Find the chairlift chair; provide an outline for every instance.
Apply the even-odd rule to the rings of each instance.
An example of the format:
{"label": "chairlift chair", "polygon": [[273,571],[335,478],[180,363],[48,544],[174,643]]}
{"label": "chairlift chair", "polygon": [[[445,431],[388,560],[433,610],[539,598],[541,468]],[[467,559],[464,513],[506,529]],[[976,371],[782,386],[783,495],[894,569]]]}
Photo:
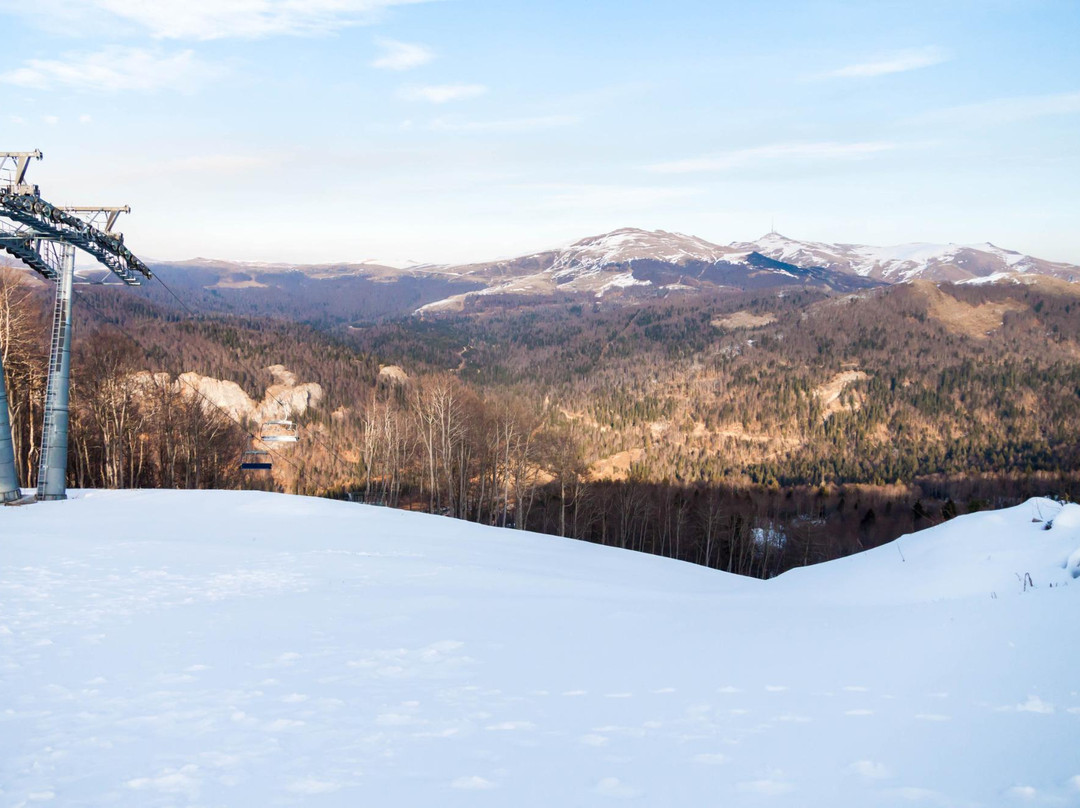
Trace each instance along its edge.
{"label": "chairlift chair", "polygon": [[266,443],[294,443],[299,441],[298,430],[296,423],[286,420],[275,420],[262,423],[260,440]]}
{"label": "chairlift chair", "polygon": [[268,470],[272,469],[272,462],[270,462],[270,453],[262,450],[248,450],[243,452],[240,468],[243,470]]}

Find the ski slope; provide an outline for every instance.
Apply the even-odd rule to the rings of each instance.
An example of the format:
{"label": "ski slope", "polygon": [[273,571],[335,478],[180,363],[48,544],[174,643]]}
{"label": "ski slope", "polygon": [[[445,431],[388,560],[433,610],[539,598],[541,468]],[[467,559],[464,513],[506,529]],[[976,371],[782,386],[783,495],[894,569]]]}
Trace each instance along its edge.
{"label": "ski slope", "polygon": [[0,806],[602,806],[625,801],[646,806],[957,806],[1080,805],[1080,509],[1037,499],[1011,510],[965,516],[866,553],[761,582],[616,549],[373,507],[262,492],[74,492],[70,501],[0,509]]}

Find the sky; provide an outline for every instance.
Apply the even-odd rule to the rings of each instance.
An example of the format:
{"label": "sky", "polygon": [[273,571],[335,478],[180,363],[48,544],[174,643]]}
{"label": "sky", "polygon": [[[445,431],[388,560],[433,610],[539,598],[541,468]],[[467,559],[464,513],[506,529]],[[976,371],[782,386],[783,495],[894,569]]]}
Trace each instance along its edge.
{"label": "sky", "polygon": [[722,0],[497,2],[488,0],[0,0],[0,28],[6,41],[0,61],[0,150],[43,150],[29,177],[56,204],[130,204],[133,210],[119,222],[128,246],[145,259],[212,258],[310,263],[371,260],[452,263],[514,256],[626,226],[683,232],[723,244],[755,238],[773,229],[796,239],[872,244],[986,241],[1043,258],[1080,263],[1080,4],[1076,0],[726,1]]}

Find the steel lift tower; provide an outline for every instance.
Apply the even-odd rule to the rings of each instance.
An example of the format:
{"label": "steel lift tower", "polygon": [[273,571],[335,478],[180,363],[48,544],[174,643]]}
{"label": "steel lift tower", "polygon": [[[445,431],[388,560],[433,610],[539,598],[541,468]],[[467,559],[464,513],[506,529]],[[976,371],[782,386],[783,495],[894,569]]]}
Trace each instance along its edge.
{"label": "steel lift tower", "polygon": [[[105,266],[126,285],[135,286],[152,277],[150,269],[124,246],[122,234],[112,231],[119,213],[130,212],[128,207],[56,206],[42,199],[39,188],[26,182],[26,173],[31,161],[43,159],[40,151],[28,152],[0,152],[0,249],[14,256],[56,285],[37,495],[38,501],[66,499],[66,490],[72,317],[71,312],[76,250],[82,250]],[[2,366],[0,366],[0,502],[9,502],[21,498],[15,471],[13,447]]]}

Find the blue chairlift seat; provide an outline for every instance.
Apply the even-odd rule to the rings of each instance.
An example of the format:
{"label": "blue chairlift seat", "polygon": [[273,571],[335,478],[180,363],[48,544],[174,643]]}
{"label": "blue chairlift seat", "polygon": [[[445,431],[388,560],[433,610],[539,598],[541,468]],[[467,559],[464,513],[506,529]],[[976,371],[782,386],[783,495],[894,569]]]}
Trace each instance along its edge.
{"label": "blue chairlift seat", "polygon": [[272,469],[272,462],[270,462],[270,453],[262,450],[248,450],[243,453],[240,468],[243,470],[268,470]]}

